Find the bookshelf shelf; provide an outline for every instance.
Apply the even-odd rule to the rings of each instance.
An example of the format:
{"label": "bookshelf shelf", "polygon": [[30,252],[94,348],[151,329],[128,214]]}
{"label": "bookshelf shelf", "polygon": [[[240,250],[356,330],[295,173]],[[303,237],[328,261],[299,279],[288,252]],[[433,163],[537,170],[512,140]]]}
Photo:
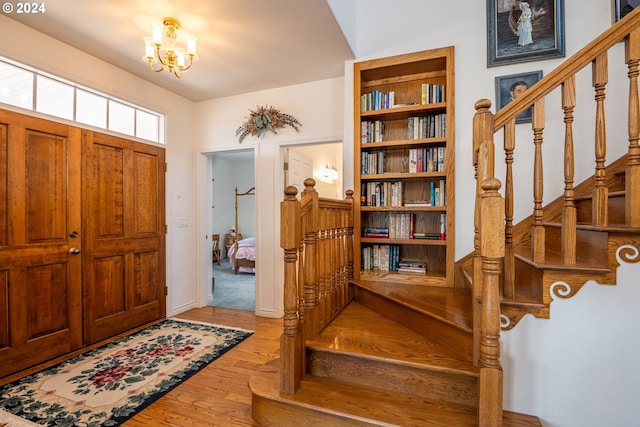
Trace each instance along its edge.
{"label": "bookshelf shelf", "polygon": [[437,49],[354,63],[354,160],[356,200],[360,201],[355,210],[355,253],[359,254],[354,273],[356,279],[400,283],[413,283],[454,287],[454,47]]}

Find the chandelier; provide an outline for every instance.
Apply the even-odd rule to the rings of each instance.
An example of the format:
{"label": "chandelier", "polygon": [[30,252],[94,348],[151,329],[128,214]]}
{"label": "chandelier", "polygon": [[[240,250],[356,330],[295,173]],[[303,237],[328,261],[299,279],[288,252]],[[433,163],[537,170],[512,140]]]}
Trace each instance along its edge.
{"label": "chandelier", "polygon": [[[187,35],[187,45],[186,50],[180,47],[176,47],[176,41],[180,24],[177,19],[167,17],[163,19],[163,26],[152,26],[152,36],[148,36],[144,38],[145,44],[145,54],[142,59],[148,63],[151,70],[155,72],[159,72],[165,69],[174,74],[177,78],[181,77],[183,72],[189,69],[194,61],[198,59],[196,52],[196,37],[191,35]],[[158,69],[153,66],[158,61],[160,65]]]}

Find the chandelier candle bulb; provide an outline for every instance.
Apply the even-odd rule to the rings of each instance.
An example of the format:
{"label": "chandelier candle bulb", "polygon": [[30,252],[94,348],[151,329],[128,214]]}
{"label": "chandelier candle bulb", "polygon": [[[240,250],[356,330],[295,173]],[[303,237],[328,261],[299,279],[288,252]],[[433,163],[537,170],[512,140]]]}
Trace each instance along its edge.
{"label": "chandelier candle bulb", "polygon": [[197,37],[193,36],[190,36],[187,40],[187,55],[191,55],[195,57],[196,55],[196,47]]}

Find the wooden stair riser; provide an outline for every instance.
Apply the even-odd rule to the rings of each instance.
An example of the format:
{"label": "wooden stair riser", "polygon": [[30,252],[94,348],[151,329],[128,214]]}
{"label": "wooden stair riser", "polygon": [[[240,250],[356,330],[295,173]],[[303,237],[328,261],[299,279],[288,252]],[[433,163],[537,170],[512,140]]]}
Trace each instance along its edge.
{"label": "wooden stair riser", "polygon": [[340,353],[325,351],[321,349],[308,349],[307,366],[307,372],[316,376],[326,377],[361,385],[378,388],[394,392],[408,393],[425,398],[446,401],[471,407],[477,407],[478,401],[478,373],[452,372],[421,365],[411,365],[394,362],[393,360],[378,360]]}
{"label": "wooden stair riser", "polygon": [[471,354],[471,333],[463,330],[456,326],[433,317],[427,313],[419,312],[384,297],[360,288],[354,287],[354,300],[364,305],[382,315],[415,332],[427,337],[431,340],[440,344],[446,347],[450,347],[454,342],[459,347],[455,350],[460,354]]}
{"label": "wooden stair riser", "polygon": [[[608,265],[607,258],[607,254],[602,248],[607,246],[607,231],[587,230],[579,228],[576,231],[576,250],[578,262],[582,261],[592,266],[606,267]],[[561,254],[562,230],[560,224],[545,224],[545,251],[549,253]]]}
{"label": "wooden stair riser", "polygon": [[289,427],[312,426],[335,427],[343,427],[346,425],[357,427],[363,427],[387,425],[383,423],[378,423],[372,420],[360,420],[354,419],[343,414],[337,414],[325,409],[320,406],[311,406],[297,403],[295,400],[280,400],[270,399],[254,393],[252,395],[252,417],[264,427]]}
{"label": "wooden stair riser", "polygon": [[[609,195],[608,202],[608,220],[609,224],[625,224],[625,194],[621,192],[617,192]],[[592,223],[592,211],[593,207],[592,198],[589,197],[576,200],[576,205],[577,223],[590,224]],[[614,190],[609,189],[610,192]]]}

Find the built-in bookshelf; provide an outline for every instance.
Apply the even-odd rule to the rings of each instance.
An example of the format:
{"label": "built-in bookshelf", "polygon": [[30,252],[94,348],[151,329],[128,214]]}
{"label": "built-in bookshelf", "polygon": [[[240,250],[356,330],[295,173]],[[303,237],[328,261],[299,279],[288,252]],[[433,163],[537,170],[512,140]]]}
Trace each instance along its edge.
{"label": "built-in bookshelf", "polygon": [[397,283],[420,283],[439,286],[454,286],[454,59],[454,47],[437,49],[360,62],[354,64],[354,125],[356,213],[355,218],[355,279],[390,281]]}

